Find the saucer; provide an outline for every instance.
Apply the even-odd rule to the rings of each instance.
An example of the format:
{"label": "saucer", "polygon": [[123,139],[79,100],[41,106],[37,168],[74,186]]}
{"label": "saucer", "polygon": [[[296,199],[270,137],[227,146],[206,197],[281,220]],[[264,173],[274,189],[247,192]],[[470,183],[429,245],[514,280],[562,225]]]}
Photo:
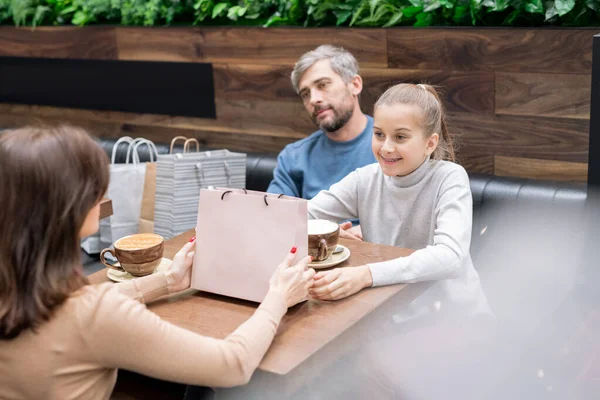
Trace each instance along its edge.
{"label": "saucer", "polygon": [[332,267],[341,263],[348,259],[350,256],[350,251],[347,247],[338,244],[338,247],[342,247],[342,252],[334,253],[326,259],[322,261],[317,262],[317,261],[309,263],[308,266],[314,269],[322,269]]}
{"label": "saucer", "polygon": [[[138,278],[133,276],[128,272],[116,270],[111,268],[107,268],[107,275],[109,279],[115,282],[121,282],[130,280]],[[163,257],[160,263],[154,272],[154,273],[159,272],[165,271],[168,267],[171,264],[172,260]],[[119,265],[118,261],[114,265]]]}

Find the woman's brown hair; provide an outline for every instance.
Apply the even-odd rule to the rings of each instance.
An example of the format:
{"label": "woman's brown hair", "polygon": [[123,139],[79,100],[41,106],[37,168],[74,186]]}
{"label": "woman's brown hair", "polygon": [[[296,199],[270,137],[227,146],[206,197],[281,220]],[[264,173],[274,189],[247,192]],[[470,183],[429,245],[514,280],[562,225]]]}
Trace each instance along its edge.
{"label": "woman's brown hair", "polygon": [[108,158],[104,152],[84,130],[68,126],[54,127],[27,127],[0,133],[0,251],[0,339],[11,339],[28,329],[34,329],[51,317],[53,310],[64,302],[70,294],[88,283],[81,266],[79,234],[87,214],[99,202],[106,191],[109,179]]}
{"label": "woman's brown hair", "polygon": [[440,97],[435,88],[430,85],[424,84],[418,84],[402,83],[390,87],[377,101],[374,107],[376,109],[381,106],[388,106],[396,104],[410,104],[415,105],[421,108],[423,112],[423,119],[422,124],[425,136],[428,137],[435,133],[441,134],[436,150],[431,155],[431,159],[455,161],[455,147],[453,138],[450,134],[447,127],[445,110]]}

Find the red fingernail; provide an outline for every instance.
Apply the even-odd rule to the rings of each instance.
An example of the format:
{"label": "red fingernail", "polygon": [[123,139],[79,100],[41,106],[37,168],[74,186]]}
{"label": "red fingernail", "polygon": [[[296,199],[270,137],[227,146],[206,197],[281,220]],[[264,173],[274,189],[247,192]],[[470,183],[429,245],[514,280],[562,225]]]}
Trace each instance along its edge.
{"label": "red fingernail", "polygon": [[195,241],[196,240],[196,236],[193,236],[189,241],[190,243]]}
{"label": "red fingernail", "polygon": [[293,254],[295,254],[297,250],[297,247],[295,246],[291,248],[290,252]]}

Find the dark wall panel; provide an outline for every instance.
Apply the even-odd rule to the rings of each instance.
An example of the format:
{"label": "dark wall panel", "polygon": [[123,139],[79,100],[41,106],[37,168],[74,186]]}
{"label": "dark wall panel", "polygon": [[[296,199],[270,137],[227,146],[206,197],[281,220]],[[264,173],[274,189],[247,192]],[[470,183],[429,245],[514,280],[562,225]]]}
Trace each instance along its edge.
{"label": "dark wall panel", "polygon": [[216,118],[212,64],[205,63],[154,62],[134,61],[63,59],[7,57],[0,57],[0,102],[4,103],[29,104],[111,111],[117,111],[208,118]]}

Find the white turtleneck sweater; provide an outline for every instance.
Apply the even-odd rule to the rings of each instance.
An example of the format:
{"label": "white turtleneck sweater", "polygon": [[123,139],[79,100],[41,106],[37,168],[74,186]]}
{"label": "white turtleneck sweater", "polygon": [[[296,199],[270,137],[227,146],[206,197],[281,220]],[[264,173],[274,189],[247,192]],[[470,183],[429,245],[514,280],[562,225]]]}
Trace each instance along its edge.
{"label": "white turtleneck sweater", "polygon": [[384,175],[378,164],[372,164],[354,171],[326,191],[322,191],[308,203],[309,218],[339,221],[350,219],[360,219],[364,241],[413,249],[417,250],[409,256],[388,261],[369,264],[374,286],[435,280],[440,281],[411,304],[411,310],[407,310],[406,318],[442,308],[457,309],[470,315],[489,312],[487,302],[469,253],[472,224],[472,198],[468,176],[463,167],[452,162],[427,160],[411,174],[401,177],[391,177]]}

